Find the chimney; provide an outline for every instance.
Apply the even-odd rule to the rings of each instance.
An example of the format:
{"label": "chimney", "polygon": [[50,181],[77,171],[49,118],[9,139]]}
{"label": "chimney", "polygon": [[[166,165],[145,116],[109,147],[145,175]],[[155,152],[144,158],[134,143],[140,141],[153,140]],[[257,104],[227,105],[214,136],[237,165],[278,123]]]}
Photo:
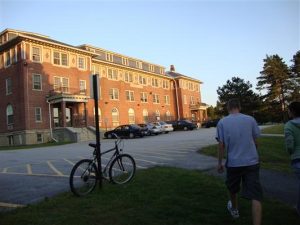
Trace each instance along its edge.
{"label": "chimney", "polygon": [[170,70],[171,72],[175,72],[175,66],[174,65],[170,65]]}

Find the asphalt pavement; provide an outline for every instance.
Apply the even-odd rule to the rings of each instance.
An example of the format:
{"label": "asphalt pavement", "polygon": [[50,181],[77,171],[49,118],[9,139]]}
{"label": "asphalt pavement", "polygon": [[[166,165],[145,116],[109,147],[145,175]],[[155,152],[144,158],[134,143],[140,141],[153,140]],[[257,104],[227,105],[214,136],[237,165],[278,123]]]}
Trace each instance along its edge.
{"label": "asphalt pavement", "polygon": [[[31,204],[56,195],[63,192],[69,191],[69,174],[74,164],[81,159],[92,157],[93,148],[88,147],[88,142],[84,142],[58,146],[21,150],[0,151],[0,209],[15,208]],[[202,147],[216,143],[214,138],[215,134],[215,128],[190,131],[180,131],[156,136],[125,140],[123,148],[125,152],[130,154],[134,157],[138,169],[144,169],[156,166],[171,166],[188,169],[205,171],[209,174],[224,177],[224,175],[216,174],[216,169],[217,159],[196,153]],[[297,194],[297,181],[295,176],[266,170],[261,170],[261,178],[265,196],[279,200],[289,205],[294,206]],[[114,140],[102,140],[101,145],[101,151],[113,147]],[[104,155],[102,163],[105,164],[108,160],[110,155]]]}

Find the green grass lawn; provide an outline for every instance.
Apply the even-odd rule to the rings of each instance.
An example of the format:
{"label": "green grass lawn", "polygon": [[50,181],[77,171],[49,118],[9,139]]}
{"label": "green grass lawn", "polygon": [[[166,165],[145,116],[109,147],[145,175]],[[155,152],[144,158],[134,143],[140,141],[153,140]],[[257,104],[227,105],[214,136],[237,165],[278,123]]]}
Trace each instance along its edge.
{"label": "green grass lawn", "polygon": [[0,151],[9,150],[17,150],[28,149],[37,148],[53,146],[63,145],[73,143],[71,142],[49,142],[47,143],[31,145],[12,146],[2,146],[0,147]]}
{"label": "green grass lawn", "polygon": [[[97,189],[91,194],[85,198],[74,197],[71,193],[62,194],[54,198],[50,199],[38,204],[18,209],[12,212],[0,213],[0,225],[111,225],[224,225],[228,224],[243,225],[251,225],[251,210],[250,202],[246,200],[241,200],[240,205],[240,218],[234,221],[229,215],[226,208],[227,198],[227,194],[225,186],[221,179],[207,175],[198,171],[191,171],[182,169],[168,168],[153,168],[151,169],[138,171],[134,180],[129,184],[122,186],[106,184],[102,190]],[[266,199],[263,203],[263,225],[289,225],[298,224],[299,219],[292,208],[280,203]]]}
{"label": "green grass lawn", "polygon": [[[284,138],[282,137],[260,137],[258,140],[258,150],[260,158],[260,160],[262,168],[291,173],[292,171],[290,167],[290,158],[288,154],[285,150],[284,142]],[[218,146],[216,145],[212,145],[207,147],[203,148],[198,151],[199,153],[217,157]]]}
{"label": "green grass lawn", "polygon": [[284,124],[278,124],[280,125],[275,125],[262,129],[262,131],[260,131],[264,134],[284,134]]}

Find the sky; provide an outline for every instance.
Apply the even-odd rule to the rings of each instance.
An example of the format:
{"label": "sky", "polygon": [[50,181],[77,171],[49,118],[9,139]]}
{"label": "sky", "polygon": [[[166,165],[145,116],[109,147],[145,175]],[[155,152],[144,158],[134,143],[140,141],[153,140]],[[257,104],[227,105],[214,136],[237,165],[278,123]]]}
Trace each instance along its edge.
{"label": "sky", "polygon": [[257,79],[263,67],[263,59],[268,55],[278,54],[290,66],[293,55],[300,50],[300,0],[191,0],[144,0],[137,1],[121,0],[117,1],[89,0],[85,1],[73,0],[46,0],[42,1],[18,0],[0,0],[0,31],[8,28],[38,33],[46,35],[53,39],[73,45],[89,44],[98,47],[164,66],[168,71],[171,65],[175,65],[176,71],[204,82],[201,86],[202,102],[215,106],[218,98],[216,90],[234,76],[238,76],[246,81],[250,81],[254,91],[257,83]]}

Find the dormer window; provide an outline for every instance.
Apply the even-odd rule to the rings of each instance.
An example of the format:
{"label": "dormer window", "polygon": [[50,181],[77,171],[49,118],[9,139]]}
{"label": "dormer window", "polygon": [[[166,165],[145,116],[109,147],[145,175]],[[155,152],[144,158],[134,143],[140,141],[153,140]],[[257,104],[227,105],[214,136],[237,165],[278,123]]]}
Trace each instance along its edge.
{"label": "dormer window", "polygon": [[126,58],[122,58],[122,64],[124,65],[128,65],[128,59]]}
{"label": "dormer window", "polygon": [[106,60],[112,62],[113,62],[113,55],[108,53],[106,53]]}

